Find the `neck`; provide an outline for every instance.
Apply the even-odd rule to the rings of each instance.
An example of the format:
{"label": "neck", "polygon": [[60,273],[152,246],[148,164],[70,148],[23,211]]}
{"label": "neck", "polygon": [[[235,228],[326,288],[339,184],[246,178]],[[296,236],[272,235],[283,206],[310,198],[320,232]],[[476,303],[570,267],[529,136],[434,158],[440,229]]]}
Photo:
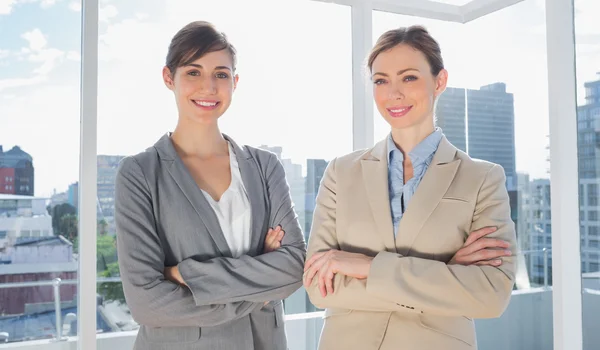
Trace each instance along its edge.
{"label": "neck", "polygon": [[180,121],[171,136],[174,145],[177,151],[184,156],[191,156],[201,158],[208,158],[218,156],[228,155],[228,147],[227,142],[220,131],[217,123],[204,124],[190,123]]}
{"label": "neck", "polygon": [[412,151],[416,146],[432,133],[436,130],[432,122],[425,125],[417,125],[407,128],[397,129],[393,128],[391,132],[392,136],[394,142],[406,158],[408,153]]}

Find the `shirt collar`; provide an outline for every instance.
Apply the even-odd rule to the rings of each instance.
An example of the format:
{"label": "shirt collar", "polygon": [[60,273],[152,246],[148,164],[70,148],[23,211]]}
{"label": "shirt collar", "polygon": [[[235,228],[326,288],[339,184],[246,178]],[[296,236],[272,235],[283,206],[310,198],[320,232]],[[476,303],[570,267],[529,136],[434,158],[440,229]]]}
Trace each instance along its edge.
{"label": "shirt collar", "polygon": [[[418,144],[415,147],[409,154],[413,167],[415,167],[420,164],[427,161],[428,158],[436,152],[443,135],[442,131],[438,126],[434,131]],[[403,161],[403,154],[393,141],[391,132],[388,137],[388,164],[391,164],[392,158]]]}

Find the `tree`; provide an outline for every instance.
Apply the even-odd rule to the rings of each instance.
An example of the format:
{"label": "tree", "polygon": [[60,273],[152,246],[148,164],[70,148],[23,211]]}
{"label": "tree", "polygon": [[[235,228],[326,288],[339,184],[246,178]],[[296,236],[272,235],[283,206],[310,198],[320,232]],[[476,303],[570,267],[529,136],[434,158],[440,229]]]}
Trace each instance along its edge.
{"label": "tree", "polygon": [[108,233],[107,228],[108,228],[108,224],[106,220],[104,219],[102,219],[98,221],[98,223],[97,232],[99,236],[104,235],[105,235]]}
{"label": "tree", "polygon": [[58,227],[58,232],[64,237],[71,242],[73,243],[78,236],[78,217],[74,214],[67,214],[62,216],[59,222]]}
{"label": "tree", "polygon": [[102,235],[97,237],[97,271],[101,272],[108,269],[108,265],[112,263],[117,261],[116,241],[113,236],[106,235]]}
{"label": "tree", "polygon": [[[97,266],[98,276],[106,278],[115,277],[120,277],[120,272],[117,257],[116,242],[115,237],[107,235],[99,235],[97,238]],[[103,282],[98,285],[98,293],[102,295],[107,300],[113,300],[125,303],[125,299],[121,282]]]}
{"label": "tree", "polygon": [[55,206],[51,211],[52,221],[52,225],[55,235],[62,235],[67,238],[67,232],[62,230],[66,228],[60,225],[64,216],[69,215],[73,215],[77,219],[77,209],[73,206],[67,203],[63,203]]}
{"label": "tree", "polygon": [[[121,282],[104,282],[99,284],[98,289],[98,293],[102,295],[106,300],[111,300],[118,301],[125,304],[125,298]],[[107,269],[99,274],[102,277],[108,278],[109,277],[120,277],[120,272],[118,262],[114,262],[107,265]]]}

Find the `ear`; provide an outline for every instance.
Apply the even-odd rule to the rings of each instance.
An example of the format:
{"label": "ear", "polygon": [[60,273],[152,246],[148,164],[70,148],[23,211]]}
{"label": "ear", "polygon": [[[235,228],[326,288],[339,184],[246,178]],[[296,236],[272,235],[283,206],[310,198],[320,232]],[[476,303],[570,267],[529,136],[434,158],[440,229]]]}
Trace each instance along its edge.
{"label": "ear", "polygon": [[435,85],[436,83],[435,90],[435,96],[437,97],[441,95],[445,90],[447,85],[448,77],[448,72],[446,69],[442,69],[439,73],[435,79]]}
{"label": "ear", "polygon": [[239,79],[239,75],[237,73],[234,77],[233,88],[234,92],[236,90],[238,83]]}
{"label": "ear", "polygon": [[171,90],[173,90],[175,86],[174,85],[174,78],[169,68],[165,66],[162,71],[163,79],[164,82],[166,87]]}

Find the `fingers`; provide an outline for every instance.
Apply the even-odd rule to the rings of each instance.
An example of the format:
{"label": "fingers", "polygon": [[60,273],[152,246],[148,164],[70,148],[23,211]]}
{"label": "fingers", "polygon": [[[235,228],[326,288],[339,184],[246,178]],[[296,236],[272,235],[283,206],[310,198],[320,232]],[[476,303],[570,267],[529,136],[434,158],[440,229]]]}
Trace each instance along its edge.
{"label": "fingers", "polygon": [[481,238],[475,242],[461,249],[462,250],[461,255],[467,255],[472,254],[478,251],[483,249],[494,248],[505,249],[509,248],[510,244],[505,241],[493,238]]}
{"label": "fingers", "polygon": [[334,273],[330,266],[325,274],[325,279],[327,294],[331,295],[334,291],[333,289],[333,285]]}
{"label": "fingers", "polygon": [[499,266],[502,264],[502,260],[500,259],[496,259],[492,260],[488,260],[476,262],[475,265],[479,265],[480,266],[484,265],[495,266]]}
{"label": "fingers", "polygon": [[305,272],[310,269],[310,268],[314,262],[320,259],[326,252],[321,252],[315,254],[309,259],[305,262],[304,272],[305,270]]}
{"label": "fingers", "polygon": [[463,257],[463,259],[467,260],[471,263],[473,263],[486,260],[490,260],[499,258],[511,255],[511,252],[507,250],[488,249],[484,249],[476,252],[467,256]]}
{"label": "fingers", "polygon": [[308,288],[312,283],[313,279],[317,273],[319,273],[323,266],[327,261],[327,257],[324,257],[325,253],[321,253],[319,254],[321,258],[317,259],[311,263],[311,267],[307,271],[305,274],[305,287]]}
{"label": "fingers", "polygon": [[270,228],[265,238],[265,247],[270,247],[274,238],[274,230],[271,228]]}
{"label": "fingers", "polygon": [[282,230],[281,226],[278,226],[274,229],[270,228],[265,238],[265,249],[264,247],[265,252],[270,252],[275,250],[281,247],[281,244],[280,244],[282,240],[284,235],[284,231]]}
{"label": "fingers", "polygon": [[331,261],[327,260],[323,267],[320,269],[318,278],[319,280],[319,288],[323,297],[325,297],[329,294],[333,294],[333,283],[332,285],[334,275],[332,269],[332,265]]}
{"label": "fingers", "polygon": [[467,246],[478,240],[483,237],[497,231],[497,227],[485,227],[478,230],[471,232],[468,237],[463,246]]}

